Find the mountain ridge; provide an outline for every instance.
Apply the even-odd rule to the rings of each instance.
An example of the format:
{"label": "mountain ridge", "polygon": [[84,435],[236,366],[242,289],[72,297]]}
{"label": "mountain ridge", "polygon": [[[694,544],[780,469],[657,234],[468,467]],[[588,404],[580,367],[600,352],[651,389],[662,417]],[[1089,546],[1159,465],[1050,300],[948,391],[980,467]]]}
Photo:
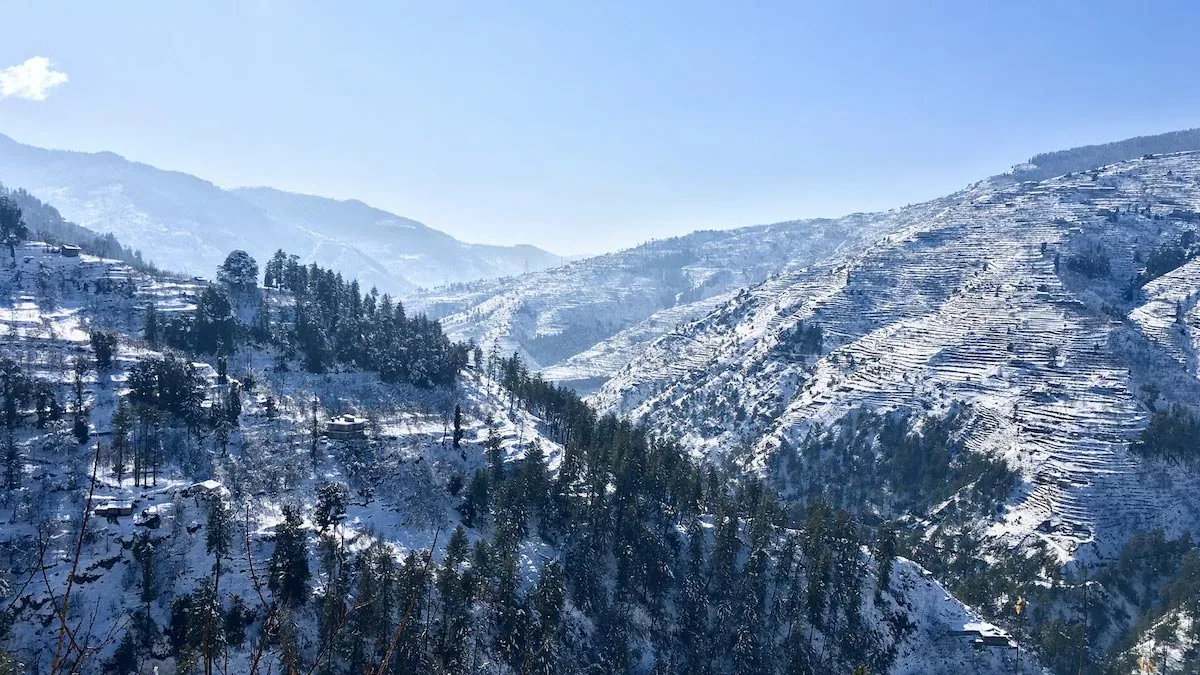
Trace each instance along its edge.
{"label": "mountain ridge", "polygon": [[[465,243],[419,222],[368,205],[360,200],[339,200],[266,188],[225,188],[186,172],[162,169],[107,151],[95,153],[37,148],[0,134],[0,180],[23,187],[82,226],[138,242],[145,255],[164,267],[199,275],[213,268],[230,248],[243,248],[261,260],[267,258],[284,241],[291,249],[303,251],[302,260],[332,266],[382,290],[397,292],[445,283],[516,274],[559,264],[560,257],[532,246],[506,247]],[[405,224],[409,230],[378,226],[388,222]],[[321,212],[322,218],[313,218],[307,211]]]}

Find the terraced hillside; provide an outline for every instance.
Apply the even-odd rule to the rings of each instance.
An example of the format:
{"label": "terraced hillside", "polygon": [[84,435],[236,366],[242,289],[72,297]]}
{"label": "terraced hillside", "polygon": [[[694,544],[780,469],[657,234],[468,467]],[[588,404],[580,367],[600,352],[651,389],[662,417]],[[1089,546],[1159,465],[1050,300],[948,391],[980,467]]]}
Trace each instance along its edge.
{"label": "terraced hillside", "polygon": [[[1132,530],[1160,525],[1177,532],[1200,515],[1195,476],[1140,459],[1128,450],[1155,401],[1197,401],[1194,342],[1200,281],[1195,263],[1188,263],[1140,288],[1132,282],[1149,254],[1191,230],[1200,207],[1200,153],[1182,153],[1130,161],[1037,183],[994,177],[950,198],[892,216],[890,231],[866,247],[845,250],[806,269],[788,271],[740,293],[708,315],[663,336],[610,380],[593,399],[605,410],[629,414],[685,441],[694,451],[735,458],[749,470],[766,472],[780,453],[794,453],[811,431],[830,428],[855,410],[907,411],[921,417],[967,408],[971,417],[959,440],[970,449],[1000,457],[1021,473],[1021,484],[991,527],[991,536],[1017,541],[1034,535],[1051,545],[1063,559],[1110,555]],[[800,322],[821,327],[825,340],[819,354],[799,354],[792,343]]]}
{"label": "terraced hillside", "polygon": [[515,352],[549,378],[588,391],[605,381],[660,335],[704,315],[735,292],[786,270],[796,270],[863,245],[881,233],[915,221],[959,198],[954,196],[916,208],[877,214],[856,214],[834,220],[804,220],[718,232],[708,231],[650,243],[621,252],[578,261],[565,266],[514,278],[422,291],[405,298],[406,306],[438,317],[455,340],[472,339],[488,348],[496,341],[504,353]]}

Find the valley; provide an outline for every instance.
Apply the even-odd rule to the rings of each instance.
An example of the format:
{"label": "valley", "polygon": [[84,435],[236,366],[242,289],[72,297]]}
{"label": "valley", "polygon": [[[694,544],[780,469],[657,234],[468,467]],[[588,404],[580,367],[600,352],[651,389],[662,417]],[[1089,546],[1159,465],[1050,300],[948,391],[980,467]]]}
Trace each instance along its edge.
{"label": "valley", "polygon": [[[1139,663],[1188,664],[1193,651],[1198,476],[1193,461],[1200,289],[1194,228],[1200,214],[1200,152],[1142,156],[1035,182],[997,175],[940,199],[887,212],[689,235],[523,275],[389,295],[284,251],[262,261],[236,250],[207,278],[166,274],[129,253],[129,263],[46,242],[20,242],[1,267],[0,400],[5,408],[5,526],[0,531],[9,577],[10,661],[40,672],[268,672],[303,668],[376,672],[677,672],[1069,672],[1080,643],[1091,646],[1095,673],[1132,673]],[[26,198],[52,232],[73,231]]]}

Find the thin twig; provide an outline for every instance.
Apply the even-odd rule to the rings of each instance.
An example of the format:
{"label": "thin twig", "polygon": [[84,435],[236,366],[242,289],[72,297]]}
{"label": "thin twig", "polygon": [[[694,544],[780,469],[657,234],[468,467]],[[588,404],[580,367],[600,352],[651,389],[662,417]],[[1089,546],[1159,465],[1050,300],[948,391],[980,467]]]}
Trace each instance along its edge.
{"label": "thin twig", "polygon": [[[70,652],[70,647],[65,655],[62,652],[64,640],[68,632],[67,619],[71,594],[80,559],[96,483],[96,477],[100,459],[100,444],[97,442],[95,459],[93,463],[89,488],[88,496],[85,502],[79,535],[77,539],[71,570],[64,595],[62,608],[60,614],[60,627],[55,654],[51,667],[51,674],[57,673],[60,667],[61,659],[65,659]],[[76,644],[72,635],[71,648],[79,649],[81,656],[83,651]]]}
{"label": "thin twig", "polygon": [[441,525],[435,531],[433,540],[420,576],[420,585],[415,588],[407,604],[406,611],[393,634],[390,644],[379,667],[375,670],[375,675],[383,675],[402,634],[411,617],[422,588],[427,578],[440,533]]}

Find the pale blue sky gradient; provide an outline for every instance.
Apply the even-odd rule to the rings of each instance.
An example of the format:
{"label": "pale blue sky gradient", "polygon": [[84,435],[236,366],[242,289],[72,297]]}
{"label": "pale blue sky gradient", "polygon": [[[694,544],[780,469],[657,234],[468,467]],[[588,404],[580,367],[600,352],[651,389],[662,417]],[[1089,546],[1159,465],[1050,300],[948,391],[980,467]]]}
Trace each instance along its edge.
{"label": "pale blue sky gradient", "polygon": [[942,195],[1039,152],[1200,125],[1200,80],[1196,73],[1200,2],[1104,2],[555,3],[427,2],[20,2],[4,3],[0,68],[46,55],[71,79],[41,102],[0,99],[0,132],[36,146],[111,151],[158,166],[193,173],[224,186],[257,185],[365,201],[472,241],[535,244],[560,253],[599,252],[688,231],[894,207]]}

